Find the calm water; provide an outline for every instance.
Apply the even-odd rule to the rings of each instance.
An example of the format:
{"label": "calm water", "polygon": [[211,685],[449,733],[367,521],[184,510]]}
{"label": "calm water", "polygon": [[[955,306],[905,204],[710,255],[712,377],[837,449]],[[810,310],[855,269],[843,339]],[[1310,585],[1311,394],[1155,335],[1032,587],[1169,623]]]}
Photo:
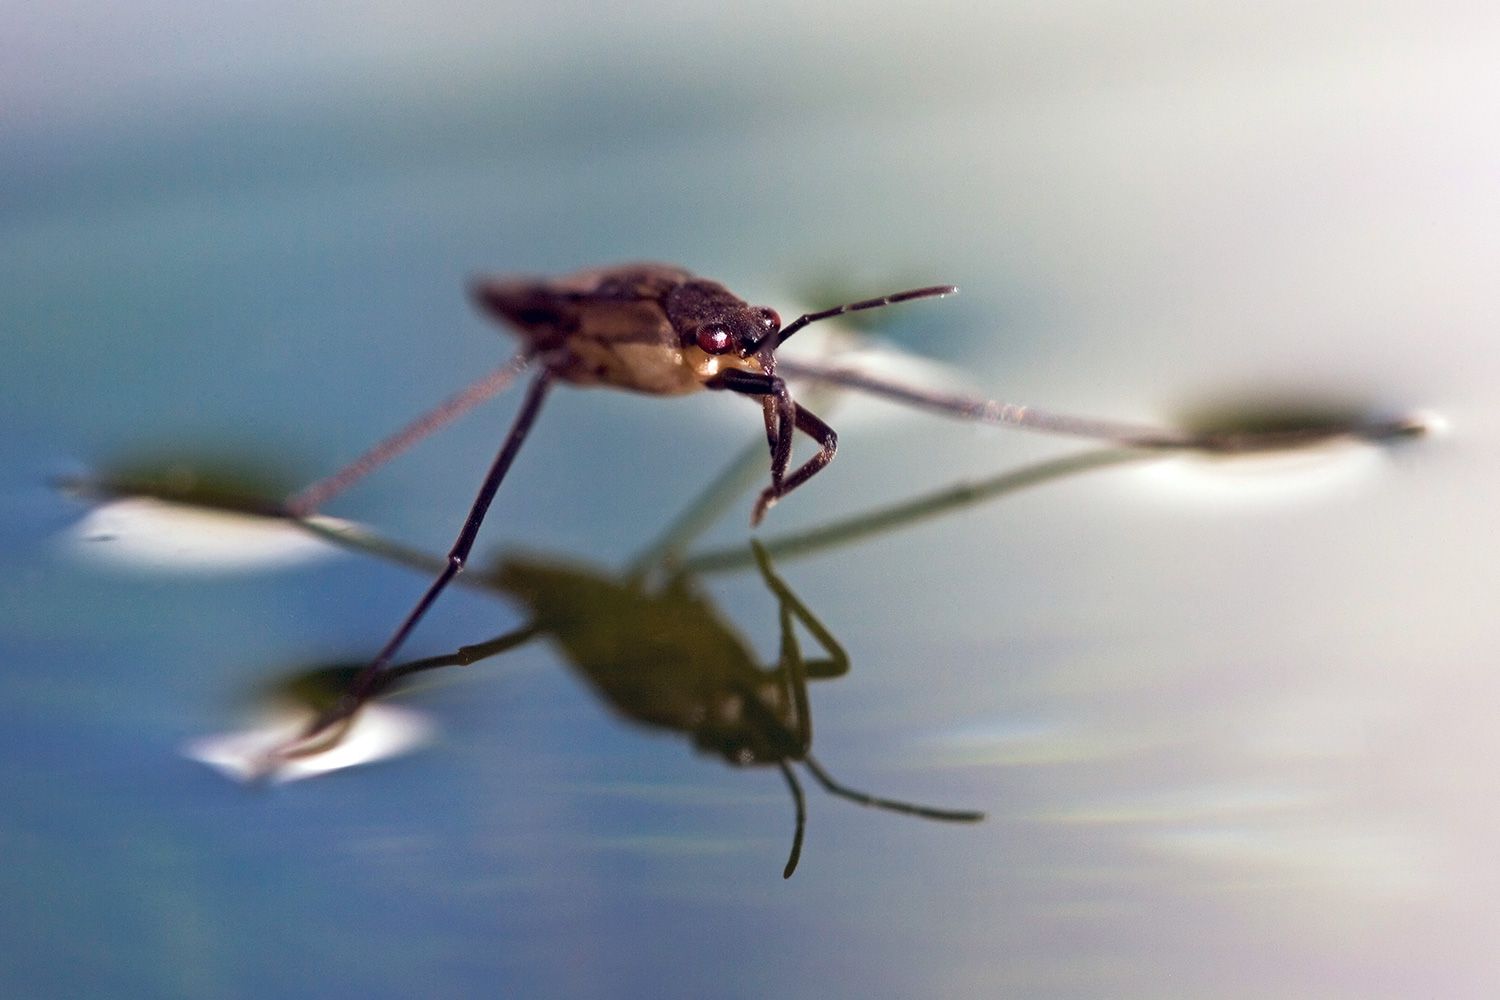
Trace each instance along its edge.
{"label": "calm water", "polygon": [[[1495,650],[1498,250],[1497,18],[1458,5],[1374,21],[1364,5],[1331,3],[1212,17],[1156,5],[1020,6],[927,13],[764,10],[754,23],[713,14],[547,15],[449,5],[357,18],[257,6],[213,13],[162,1],[145,18],[83,7],[34,13],[0,48],[0,261],[4,364],[0,445],[0,849],[0,992],[20,996],[608,996],[1483,997],[1499,990]],[[1440,413],[1449,432],[1417,443],[1257,462],[1148,461],[1052,477],[833,549],[776,557],[776,573],[849,653],[849,674],[809,684],[816,758],[843,782],[881,795],[988,814],[980,825],[951,825],[857,807],[804,780],[809,818],[800,870],[782,881],[794,811],[774,767],[730,768],[679,733],[624,722],[549,641],[431,678],[396,700],[434,729],[419,752],[303,782],[248,789],[181,755],[187,742],[240,725],[252,694],[288,672],[370,655],[424,585],[413,571],[357,553],[234,572],[144,570],[67,539],[87,508],[49,488],[53,479],[139,461],[222,457],[275,470],[289,488],[327,471],[506,355],[511,345],[465,303],[464,280],[480,270],[546,273],[635,257],[678,261],[790,316],[839,296],[952,280],[962,296],[893,309],[879,334],[945,367],[913,371],[1020,402],[1147,421],[1218,401],[1298,398]],[[618,575],[760,431],[755,408],[733,398],[658,400],[558,391],[498,499],[479,552]],[[767,518],[765,539],[1088,451],[1085,444],[986,430],[847,399],[829,409],[843,449],[835,465]],[[328,510],[428,553],[445,548],[516,404],[513,392],[333,502]],[[745,559],[697,579],[706,627],[771,665],[781,649],[777,600]],[[445,598],[409,647],[430,656],[522,626],[523,602],[471,589]],[[738,496],[694,549],[747,552],[749,497]]]}

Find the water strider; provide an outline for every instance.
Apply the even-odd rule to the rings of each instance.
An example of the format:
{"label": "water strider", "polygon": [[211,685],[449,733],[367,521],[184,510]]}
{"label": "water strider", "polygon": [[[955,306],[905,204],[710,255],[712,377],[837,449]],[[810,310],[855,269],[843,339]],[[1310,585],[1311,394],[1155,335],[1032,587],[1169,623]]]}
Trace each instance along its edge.
{"label": "water strider", "polygon": [[[279,779],[308,763],[315,770],[349,766],[362,752],[395,753],[402,748],[376,747],[371,726],[354,733],[359,708],[435,668],[473,664],[538,639],[546,640],[611,708],[631,721],[687,736],[698,749],[739,766],[777,766],[796,805],[796,831],[784,875],[792,872],[800,853],[806,806],[794,769],[802,767],[828,791],[862,804],[938,820],[971,821],[981,817],[976,811],[939,809],[868,795],[837,783],[812,756],[807,682],[846,675],[849,661],[842,648],[771,567],[771,552],[792,558],[851,543],[1063,478],[1151,458],[1149,449],[1107,448],[1072,453],[976,482],[961,483],[879,509],[849,514],[812,530],[715,551],[691,550],[692,544],[751,483],[761,460],[757,448],[749,447],[618,574],[555,559],[512,555],[498,566],[457,579],[482,591],[503,593],[524,609],[525,623],[494,639],[463,646],[453,653],[389,665],[367,684],[358,702],[346,694],[365,665],[349,664],[297,674],[299,701],[320,720],[296,739],[253,732],[196,741],[188,754],[242,778]],[[121,468],[103,478],[70,484],[78,492],[101,498],[152,497],[184,510],[222,510],[229,514],[285,518],[285,504],[265,499],[270,482],[212,470],[235,468],[216,461],[194,467],[179,460],[162,467]],[[755,567],[777,603],[781,632],[780,655],[765,667],[697,583],[697,575]],[[1377,425],[1353,412],[1317,404],[1294,409],[1283,403],[1273,410],[1254,408],[1198,424],[1220,434],[1335,435],[1356,429],[1375,437]],[[430,574],[440,571],[445,560],[405,548],[353,525],[324,518],[301,518],[291,522],[320,539]],[[818,657],[804,658],[793,623],[822,649]],[[321,755],[336,748],[355,754],[342,762]]]}
{"label": "water strider", "polygon": [[[672,397],[703,390],[726,391],[759,400],[770,454],[770,483],[759,495],[750,520],[756,525],[774,503],[811,479],[835,457],[837,435],[822,419],[795,402],[781,373],[804,377],[971,419],[1085,437],[1134,448],[1188,448],[1230,452],[1304,444],[1341,435],[1387,437],[1419,430],[1408,420],[1266,434],[1190,433],[1057,415],[1022,406],[954,396],[881,379],[851,369],[787,363],[778,371],[777,349],[806,325],[844,314],[957,292],[953,285],[926,286],[808,313],[783,326],[776,310],[747,303],[720,284],[671,265],[640,263],[584,271],[558,278],[489,278],[476,281],[471,293],[482,310],[508,327],[523,342],[520,352],[508,364],[379,445],[341,471],[287,500],[287,513],[304,517],[374,467],[478,401],[500,390],[529,365],[536,370],[520,408],[446,558],[445,565],[370,663],[356,677],[332,717],[349,714],[358,706],[440,594],[463,569],[484,518],[553,384],[557,381]],[[791,468],[792,442],[797,430],[815,440],[820,450],[795,469]]]}

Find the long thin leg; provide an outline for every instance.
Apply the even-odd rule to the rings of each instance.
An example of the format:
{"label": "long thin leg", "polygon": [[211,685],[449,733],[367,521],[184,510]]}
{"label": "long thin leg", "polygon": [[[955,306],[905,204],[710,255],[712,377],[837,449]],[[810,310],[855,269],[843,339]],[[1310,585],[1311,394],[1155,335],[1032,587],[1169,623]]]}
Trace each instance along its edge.
{"label": "long thin leg", "polygon": [[849,788],[835,781],[809,754],[802,761],[822,786],[831,793],[864,805],[936,820],[963,822],[976,822],[984,819],[984,813],[976,811],[939,809],[875,796]]}
{"label": "long thin leg", "polygon": [[1167,448],[1203,447],[1200,437],[1181,432],[1119,422],[1057,414],[1027,406],[958,395],[892,381],[849,368],[808,362],[778,359],[780,369],[790,377],[803,378],[857,390],[948,415],[983,423],[1012,426],[1045,432],[1085,437],[1131,447]]}
{"label": "long thin leg", "polygon": [[1159,449],[1192,449],[1221,453],[1239,453],[1296,448],[1342,438],[1353,438],[1377,442],[1421,435],[1430,428],[1419,414],[1388,418],[1352,418],[1304,428],[1195,433],[1129,423],[1059,414],[1028,406],[953,394],[896,382],[850,368],[778,358],[779,370],[788,376],[858,390],[906,404],[981,423],[1011,426],[1035,431],[1088,438],[1125,447]]}
{"label": "long thin leg", "polygon": [[[1016,469],[976,483],[962,482],[920,497],[847,517],[807,530],[767,539],[763,547],[778,559],[800,558],[815,553],[865,541],[928,519],[939,517],[1021,491],[1090,471],[1144,461],[1154,453],[1138,449],[1105,448],[1088,450]],[[741,544],[702,551],[681,560],[675,569],[684,574],[702,575],[742,570],[754,563],[754,556]]]}
{"label": "long thin leg", "polygon": [[795,720],[795,733],[796,753],[801,756],[811,744],[812,733],[803,657],[796,637],[791,609],[785,601],[778,599],[778,620],[780,635],[780,653],[777,673],[780,683],[779,717],[786,718],[785,713],[790,710]]}
{"label": "long thin leg", "polygon": [[792,794],[795,808],[795,823],[794,838],[788,859],[783,872],[784,879],[789,878],[794,872],[799,862],[804,838],[806,813],[804,796],[801,787],[789,765],[784,761],[778,761],[778,766]]}
{"label": "long thin leg", "polygon": [[505,389],[530,361],[531,355],[523,350],[504,365],[468,386],[374,446],[338,471],[309,485],[288,499],[284,506],[289,515],[296,518],[308,517],[330,499],[343,492],[377,468],[480,403]]}
{"label": "long thin leg", "polygon": [[314,756],[338,745],[344,739],[354,722],[357,711],[365,704],[383,695],[395,685],[420,672],[454,666],[467,666],[524,644],[541,634],[541,628],[536,623],[530,623],[485,642],[464,646],[454,652],[393,665],[373,676],[358,699],[351,699],[349,693],[364,671],[364,667],[350,679],[337,705],[321,714],[293,741],[268,753],[258,769],[263,776],[269,775],[289,758]]}
{"label": "long thin leg", "polygon": [[[776,597],[783,620],[782,627],[784,633],[790,630],[790,617],[799,620],[827,654],[828,659],[809,661],[799,655],[798,662],[805,678],[830,679],[848,674],[850,663],[847,652],[823,624],[779,576],[773,568],[767,547],[752,537],[750,546],[763,580]],[[783,638],[783,651],[787,641]]]}
{"label": "long thin leg", "polygon": [[339,702],[324,716],[318,719],[299,743],[326,727],[349,716],[365,702],[376,687],[378,678],[440,594],[462,570],[493,498],[525,439],[552,383],[551,373],[543,368],[535,377],[507,436],[482,484],[447,558],[443,569],[371,662],[357,675]]}
{"label": "long thin leg", "polygon": [[[829,426],[810,412],[795,405],[783,379],[773,374],[728,370],[709,383],[707,387],[760,397],[763,401],[768,441],[771,449],[771,485],[761,494],[752,513],[751,524],[757,526],[775,502],[809,479],[832,461],[837,449],[837,436]],[[819,441],[820,451],[788,476],[786,470],[790,462],[793,426]]]}
{"label": "long thin leg", "polygon": [[532,622],[484,642],[462,646],[452,653],[423,658],[392,666],[384,671],[373,687],[376,693],[382,692],[393,683],[420,672],[455,666],[465,667],[522,645],[542,634],[542,627]]}

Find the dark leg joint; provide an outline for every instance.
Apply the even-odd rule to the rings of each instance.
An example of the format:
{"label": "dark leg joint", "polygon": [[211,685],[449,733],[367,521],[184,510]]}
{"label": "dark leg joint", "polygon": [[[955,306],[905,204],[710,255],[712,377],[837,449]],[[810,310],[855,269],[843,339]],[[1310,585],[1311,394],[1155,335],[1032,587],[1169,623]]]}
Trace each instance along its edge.
{"label": "dark leg joint", "polygon": [[752,525],[758,524],[769,509],[781,498],[807,481],[831,462],[837,453],[837,434],[822,420],[805,408],[795,407],[795,427],[817,440],[821,450],[782,482],[773,481],[772,485],[761,494],[752,515]]}

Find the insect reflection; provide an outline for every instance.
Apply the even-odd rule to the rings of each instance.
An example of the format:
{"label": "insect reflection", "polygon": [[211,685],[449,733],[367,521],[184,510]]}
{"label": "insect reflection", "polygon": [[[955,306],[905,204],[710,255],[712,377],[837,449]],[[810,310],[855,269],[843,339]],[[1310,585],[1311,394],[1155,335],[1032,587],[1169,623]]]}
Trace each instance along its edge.
{"label": "insect reflection", "polygon": [[[783,876],[791,876],[800,856],[805,825],[805,800],[792,765],[800,762],[827,791],[861,804],[938,820],[973,822],[984,815],[975,811],[938,809],[866,794],[836,782],[811,754],[812,728],[806,682],[843,676],[850,669],[846,651],[775,572],[763,548],[756,544],[753,551],[763,581],[778,603],[779,653],[774,666],[759,666],[749,648],[687,576],[672,576],[659,591],[648,591],[633,579],[622,582],[586,569],[533,560],[508,559],[490,579],[531,613],[530,629],[538,630],[613,709],[635,722],[688,735],[699,751],[716,755],[735,766],[775,765],[783,776],[794,799],[796,815],[794,839]],[[821,649],[821,657],[804,658],[795,626],[803,627]]]}
{"label": "insect reflection", "polygon": [[[793,766],[800,763],[826,791],[861,804],[935,820],[973,822],[984,818],[980,811],[939,809],[864,793],[837,782],[810,753],[812,733],[807,681],[839,678],[850,670],[846,650],[774,570],[768,549],[783,549],[791,556],[849,544],[1057,480],[1146,458],[1140,451],[1105,449],[1053,460],[838,521],[801,535],[685,556],[683,551],[710,521],[702,512],[723,510],[723,501],[755,454],[748,449],[693,501],[622,576],[550,559],[509,556],[494,570],[464,577],[468,586],[504,593],[530,613],[525,626],[447,654],[395,664],[381,673],[361,704],[401,686],[414,675],[441,668],[472,665],[538,638],[546,638],[615,712],[639,724],[689,735],[696,748],[738,766],[776,765],[795,802],[795,831],[783,877],[790,877],[801,856],[807,805]],[[777,603],[779,650],[776,664],[761,667],[744,641],[699,588],[693,571],[714,572],[741,568],[752,562]],[[425,570],[432,560],[370,535],[300,521],[305,528],[342,546]],[[331,696],[322,700],[321,726],[286,759],[317,753],[337,744],[354,720],[355,710]],[[796,633],[799,625],[818,644],[820,656],[805,657]],[[355,671],[344,668],[329,674],[344,691]],[[647,585],[653,576],[664,577],[658,587]]]}
{"label": "insect reflection", "polygon": [[[538,557],[509,556],[494,571],[470,577],[471,584],[506,595],[528,613],[527,623],[492,639],[445,654],[393,665],[381,674],[367,700],[385,696],[405,686],[413,676],[448,667],[473,665],[538,639],[546,639],[611,710],[634,723],[687,736],[699,752],[716,756],[736,767],[775,766],[781,773],[793,798],[796,824],[783,877],[791,877],[800,860],[806,824],[806,801],[794,767],[799,764],[829,793],[863,805],[939,821],[978,822],[983,812],[937,808],[865,793],[840,783],[811,755],[812,727],[807,682],[840,678],[851,669],[845,649],[775,571],[763,546],[751,542],[751,554],[766,588],[776,600],[779,640],[776,663],[763,667],[744,640],[687,574],[672,574],[657,588],[648,588],[640,576],[615,576],[585,566]],[[339,665],[309,671],[281,686],[298,688],[309,708],[328,708],[357,669]],[[301,756],[327,751],[345,737],[357,718],[349,715],[298,751]],[[819,647],[821,656],[805,657],[797,633],[799,625]]]}

